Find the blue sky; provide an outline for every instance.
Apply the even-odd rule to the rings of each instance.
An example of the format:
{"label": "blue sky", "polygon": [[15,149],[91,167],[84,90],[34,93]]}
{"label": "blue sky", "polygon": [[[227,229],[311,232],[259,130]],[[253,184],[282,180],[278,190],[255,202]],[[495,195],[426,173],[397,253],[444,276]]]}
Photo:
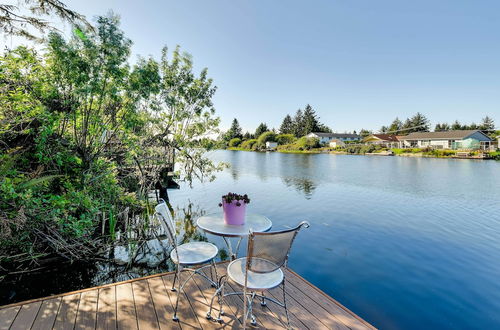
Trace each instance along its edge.
{"label": "blue sky", "polygon": [[387,0],[326,0],[322,1],[218,0],[146,1],[66,0],[67,5],[91,18],[105,13],[110,9],[121,16],[123,29],[133,41],[134,59],[137,54],[158,56],[164,44],[172,48],[177,44],[193,55],[197,68],[207,67],[218,88],[214,101],[224,130],[235,116],[244,128],[253,131],[262,120],[272,127],[279,127],[282,117],[310,103],[327,125],[340,132],[366,128],[376,130],[397,116],[403,119],[419,111],[425,114],[433,123],[447,121],[479,122],[484,115],[491,115],[500,127],[500,1],[424,0],[415,1]]}

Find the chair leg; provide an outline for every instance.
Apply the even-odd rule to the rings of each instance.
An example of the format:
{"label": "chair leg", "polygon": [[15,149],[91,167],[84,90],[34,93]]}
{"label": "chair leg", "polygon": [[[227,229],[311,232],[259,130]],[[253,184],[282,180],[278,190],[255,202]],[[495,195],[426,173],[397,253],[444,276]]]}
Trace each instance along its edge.
{"label": "chair leg", "polygon": [[213,303],[216,296],[218,296],[218,299],[220,307],[219,313],[219,317],[217,320],[221,319],[220,315],[224,314],[222,312],[221,297],[224,293],[223,291],[225,282],[223,281],[225,277],[225,275],[223,275],[220,279],[218,283],[218,287],[214,294],[212,295],[210,303],[209,310],[207,313],[206,318],[208,319],[212,319],[211,315],[213,307]]}
{"label": "chair leg", "polygon": [[261,303],[260,303],[262,307],[263,305],[263,307],[267,306],[267,304],[265,300],[265,296],[264,292],[261,292],[262,297],[261,298]]}
{"label": "chair leg", "polygon": [[[214,283],[218,283],[219,281],[217,270],[217,267],[214,259],[213,258],[211,262],[212,266],[211,268],[210,266],[211,274],[211,278]],[[215,281],[212,274],[212,273],[212,267],[215,274]],[[214,284],[210,285],[213,287],[216,287],[216,285]]]}
{"label": "chair leg", "polygon": [[283,279],[282,290],[283,288],[283,303],[285,311],[287,323],[287,329],[291,329],[290,323],[289,316],[287,308],[286,299],[285,283],[285,279]]}
{"label": "chair leg", "polygon": [[253,301],[255,297],[255,292],[252,292],[250,297],[248,297],[249,301],[249,304],[248,313],[250,317],[251,322],[250,322],[252,326],[256,326],[257,324],[256,319],[253,313]]}
{"label": "chair leg", "polygon": [[173,292],[177,291],[176,290],[175,286],[177,278],[177,269],[174,275],[174,278],[171,290]]}
{"label": "chair leg", "polygon": [[181,278],[182,267],[181,265],[177,265],[177,270],[176,274],[178,278],[178,284],[177,293],[176,302],[174,310],[174,314],[172,319],[175,321],[179,321],[179,317],[178,319],[177,314],[178,305],[182,287],[181,288],[182,283]]}

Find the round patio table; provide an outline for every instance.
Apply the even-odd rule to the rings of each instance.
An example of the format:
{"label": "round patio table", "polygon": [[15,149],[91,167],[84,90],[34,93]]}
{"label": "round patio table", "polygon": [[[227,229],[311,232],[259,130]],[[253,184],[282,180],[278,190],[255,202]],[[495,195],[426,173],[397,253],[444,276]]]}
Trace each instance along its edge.
{"label": "round patio table", "polygon": [[[231,260],[236,260],[237,255],[240,244],[243,238],[248,236],[251,229],[254,232],[265,232],[271,229],[273,223],[268,218],[262,215],[254,214],[247,214],[245,218],[245,225],[229,225],[225,224],[222,214],[213,214],[211,215],[203,216],[197,219],[197,226],[204,231],[214,235],[223,237],[224,240],[228,249]],[[232,237],[238,237],[238,240],[235,252],[233,251],[230,239]]]}

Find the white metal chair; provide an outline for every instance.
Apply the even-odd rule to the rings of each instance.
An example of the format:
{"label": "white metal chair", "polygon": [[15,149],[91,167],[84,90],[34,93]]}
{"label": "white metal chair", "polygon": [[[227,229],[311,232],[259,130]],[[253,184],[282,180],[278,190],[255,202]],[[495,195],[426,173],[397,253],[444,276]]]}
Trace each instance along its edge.
{"label": "white metal chair", "polygon": [[[213,300],[214,296],[219,294],[221,307],[219,311],[218,321],[222,312],[222,305],[225,297],[232,295],[243,294],[244,298],[243,324],[246,329],[246,322],[248,317],[250,317],[252,325],[256,325],[256,320],[252,311],[254,297],[261,298],[261,305],[266,307],[266,299],[284,308],[286,316],[288,329],[290,326],[289,317],[286,303],[285,286],[285,275],[282,269],[287,267],[289,253],[294,240],[297,234],[302,227],[309,228],[309,223],[304,221],[295,227],[287,230],[272,232],[250,232],[248,239],[247,257],[237,259],[231,262],[227,268],[227,278],[243,288],[244,292],[236,292],[224,293],[224,282],[220,285],[212,299],[207,317],[208,319],[211,313]],[[265,291],[278,287],[282,284],[283,302],[280,302],[264,294]]]}
{"label": "white metal chair", "polygon": [[[173,320],[178,321],[177,311],[180,295],[186,283],[196,274],[201,276],[210,282],[213,287],[218,287],[218,278],[216,269],[215,258],[218,253],[218,248],[213,244],[206,242],[193,242],[177,245],[176,232],[175,226],[170,214],[169,210],[165,201],[161,200],[159,204],[155,207],[156,214],[173,247],[169,257],[176,266],[176,270],[171,291],[177,291],[176,303],[174,310]],[[190,271],[189,276],[182,282],[180,274],[185,271]],[[210,267],[210,273],[212,278],[207,277],[202,270],[207,267]],[[201,265],[209,263],[205,266],[193,268],[188,268]],[[215,282],[213,279],[212,269],[215,274]],[[178,282],[177,289],[174,285]]]}

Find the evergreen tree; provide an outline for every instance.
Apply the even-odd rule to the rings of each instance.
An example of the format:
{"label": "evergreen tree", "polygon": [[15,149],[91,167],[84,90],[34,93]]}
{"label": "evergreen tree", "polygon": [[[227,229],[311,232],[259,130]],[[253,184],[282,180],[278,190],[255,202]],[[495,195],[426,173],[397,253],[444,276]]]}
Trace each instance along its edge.
{"label": "evergreen tree", "polygon": [[410,119],[412,126],[412,132],[428,132],[430,128],[429,120],[422,114],[418,112]]}
{"label": "evergreen tree", "polygon": [[225,139],[228,141],[234,138],[242,138],[242,130],[237,119],[235,117],[232,122],[232,124],[230,128],[226,133]]}
{"label": "evergreen tree", "polygon": [[301,109],[298,109],[293,119],[293,134],[297,137],[301,137],[305,135],[304,133],[304,129],[303,114]]}
{"label": "evergreen tree", "polygon": [[480,127],[481,130],[494,130],[495,126],[494,121],[491,117],[487,116],[483,118]]}
{"label": "evergreen tree", "polygon": [[450,125],[446,123],[437,123],[435,126],[435,127],[434,131],[437,132],[447,131],[450,130]]}
{"label": "evergreen tree", "polygon": [[407,118],[404,123],[402,128],[402,132],[403,130],[404,134],[408,134],[412,132],[411,127],[412,129],[412,125],[413,127],[411,120],[408,118]]}
{"label": "evergreen tree", "polygon": [[387,126],[383,126],[380,128],[380,132],[383,133],[389,132],[388,131],[388,127]]}
{"label": "evergreen tree", "polygon": [[372,132],[368,130],[364,129],[362,129],[361,128],[360,133],[361,138],[365,138],[370,135],[372,134]]}
{"label": "evergreen tree", "polygon": [[399,132],[402,128],[403,127],[403,123],[401,121],[398,117],[396,117],[391,124],[388,129],[388,130],[390,133],[391,134],[398,134]]}
{"label": "evergreen tree", "polygon": [[281,134],[293,134],[294,132],[294,124],[292,119],[290,115],[286,115],[285,118],[284,118],[279,130]]}
{"label": "evergreen tree", "polygon": [[254,138],[258,138],[262,133],[269,131],[268,127],[265,123],[261,123],[257,128],[254,135],[256,137]]}
{"label": "evergreen tree", "polygon": [[477,124],[473,122],[474,123],[472,123],[468,126],[463,129],[473,130],[480,129],[480,128]]}
{"label": "evergreen tree", "polygon": [[313,108],[308,104],[307,104],[303,113],[302,122],[303,130],[303,134],[301,135],[306,135],[312,132],[318,132],[320,131],[320,127],[318,119],[316,114]]}
{"label": "evergreen tree", "polygon": [[243,136],[244,141],[245,140],[248,140],[253,138],[253,135],[251,134],[247,131]]}
{"label": "evergreen tree", "polygon": [[456,121],[451,125],[451,130],[459,130],[463,129],[463,127],[458,120],[454,120]]}

